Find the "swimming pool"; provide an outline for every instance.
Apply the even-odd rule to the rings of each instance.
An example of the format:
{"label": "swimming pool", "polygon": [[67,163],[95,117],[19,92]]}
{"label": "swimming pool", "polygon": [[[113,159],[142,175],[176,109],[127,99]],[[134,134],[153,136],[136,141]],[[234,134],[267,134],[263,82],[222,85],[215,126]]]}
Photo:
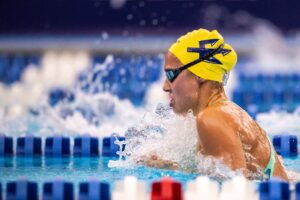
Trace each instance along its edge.
{"label": "swimming pool", "polygon": [[[140,119],[145,118],[146,112],[144,99],[152,83],[159,80],[162,59],[160,56],[146,57],[107,56],[107,57],[95,57],[94,61],[98,59],[88,71],[80,75],[77,85],[66,90],[57,87],[51,90],[45,101],[38,102],[22,117],[11,118],[7,116],[0,121],[1,131],[14,137],[14,148],[16,153],[16,138],[25,133],[31,133],[39,137],[51,136],[56,132],[71,139],[84,133],[88,133],[97,137],[106,136],[113,132],[124,133],[126,129],[137,123],[141,124]],[[67,181],[73,184],[77,195],[80,183],[93,179],[99,181],[105,181],[112,187],[111,192],[115,190],[117,182],[129,175],[135,176],[140,180],[146,182],[148,195],[151,191],[152,183],[159,180],[163,177],[169,176],[182,184],[183,188],[187,189],[188,182],[196,179],[199,174],[150,168],[149,167],[133,165],[125,167],[109,168],[108,164],[111,159],[118,159],[102,156],[100,147],[98,153],[93,157],[72,156],[72,150],[66,158],[51,158],[40,154],[45,151],[45,138],[43,138],[42,150],[36,158],[26,158],[26,156],[0,157],[0,179],[3,193],[6,193],[7,183],[25,178],[39,185],[38,193],[43,194],[43,186],[45,182],[52,181],[59,179]],[[248,111],[254,118],[260,112],[268,111],[275,104],[292,106],[286,110],[292,111],[300,102],[299,91],[290,92],[286,89],[291,90],[298,85],[300,76],[270,76],[258,75],[244,76],[241,73],[239,87],[233,95],[234,100]],[[179,121],[173,120],[164,124],[165,128],[169,130],[168,141],[179,148],[174,154],[187,150],[187,146],[191,144],[192,137],[174,137],[171,132],[176,133],[176,131],[187,135],[191,134],[191,123],[182,124],[183,120]],[[277,126],[285,121],[279,113],[279,117],[263,127],[273,136],[273,131],[269,128],[275,126],[280,133],[289,132],[297,135],[298,129],[289,130],[286,125],[297,124],[296,120],[281,125],[281,131]],[[285,166],[292,170],[300,172],[300,157],[285,158]],[[144,122],[141,129],[153,126],[152,131],[160,131],[160,127],[156,127],[155,120],[162,124],[162,119],[151,116],[148,124]],[[275,181],[274,188],[269,191],[281,191],[279,184]],[[259,90],[261,85],[267,83],[271,84],[264,90]],[[158,82],[158,87],[161,92],[161,83]],[[280,91],[272,91],[279,86]],[[292,118],[297,118],[298,114],[296,112]],[[145,150],[154,145],[150,143]],[[278,94],[278,99],[272,98]],[[205,185],[206,191],[210,188]],[[183,144],[178,146],[178,141]],[[164,149],[166,154],[169,149]],[[126,98],[131,99],[129,103]],[[6,81],[11,84],[11,80]],[[111,94],[106,94],[107,90]],[[150,129],[147,133],[152,133]],[[144,106],[141,110],[140,105]],[[14,112],[18,111],[18,108]]]}

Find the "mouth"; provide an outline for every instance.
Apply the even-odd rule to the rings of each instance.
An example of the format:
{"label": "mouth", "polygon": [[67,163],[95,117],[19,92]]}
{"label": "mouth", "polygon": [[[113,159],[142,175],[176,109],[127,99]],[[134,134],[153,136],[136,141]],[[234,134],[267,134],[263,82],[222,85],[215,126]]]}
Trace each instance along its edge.
{"label": "mouth", "polygon": [[174,103],[174,99],[171,99],[169,105],[171,107],[173,107],[175,102]]}
{"label": "mouth", "polygon": [[173,107],[175,102],[174,98],[171,96],[170,95],[169,106],[172,107]]}

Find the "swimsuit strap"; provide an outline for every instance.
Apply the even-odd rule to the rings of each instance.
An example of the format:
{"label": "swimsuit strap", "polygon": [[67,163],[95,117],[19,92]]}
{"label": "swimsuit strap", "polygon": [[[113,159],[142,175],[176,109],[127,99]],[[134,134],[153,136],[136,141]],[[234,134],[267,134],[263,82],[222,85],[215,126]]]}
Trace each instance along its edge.
{"label": "swimsuit strap", "polygon": [[268,142],[269,140],[270,148],[270,158],[268,163],[265,169],[264,168],[264,173],[269,176],[270,179],[273,176],[275,164],[275,152],[271,141],[269,137],[267,135]]}

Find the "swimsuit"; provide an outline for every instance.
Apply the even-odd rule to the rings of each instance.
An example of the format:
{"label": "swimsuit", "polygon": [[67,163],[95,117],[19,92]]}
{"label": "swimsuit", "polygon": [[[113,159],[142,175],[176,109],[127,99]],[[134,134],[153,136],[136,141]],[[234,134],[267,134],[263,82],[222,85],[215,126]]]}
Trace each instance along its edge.
{"label": "swimsuit", "polygon": [[265,169],[264,170],[264,174],[266,174],[270,179],[273,176],[275,164],[275,152],[271,141],[269,137],[267,137],[270,145],[270,158],[268,163]]}

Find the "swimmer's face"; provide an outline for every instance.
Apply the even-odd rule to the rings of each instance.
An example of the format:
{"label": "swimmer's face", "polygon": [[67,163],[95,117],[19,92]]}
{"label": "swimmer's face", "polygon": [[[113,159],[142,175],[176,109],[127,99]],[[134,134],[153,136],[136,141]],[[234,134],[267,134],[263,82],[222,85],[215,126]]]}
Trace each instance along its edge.
{"label": "swimmer's face", "polygon": [[[170,106],[172,107],[174,112],[178,114],[186,114],[190,109],[195,110],[198,105],[199,85],[199,81],[197,77],[193,74],[187,70],[184,70],[177,76],[175,80],[171,82],[167,79],[165,81],[163,87],[164,91],[169,93],[170,102]],[[175,69],[180,67],[183,65],[172,53],[168,52],[165,57],[165,63],[164,70],[171,69]]]}

